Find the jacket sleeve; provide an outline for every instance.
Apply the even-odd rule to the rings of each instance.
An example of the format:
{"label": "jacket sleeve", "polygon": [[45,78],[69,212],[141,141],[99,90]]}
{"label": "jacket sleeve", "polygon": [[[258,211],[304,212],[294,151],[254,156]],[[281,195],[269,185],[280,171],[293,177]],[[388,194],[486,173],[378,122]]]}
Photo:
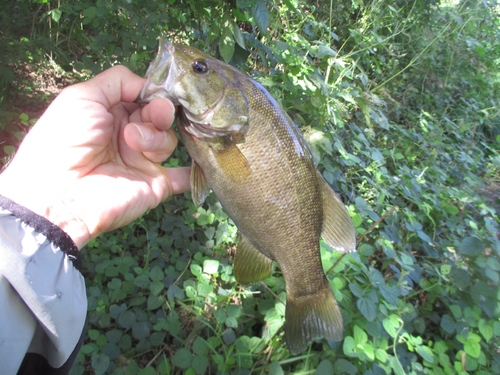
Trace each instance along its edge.
{"label": "jacket sleeve", "polygon": [[68,374],[83,341],[87,307],[87,303],[84,279],[81,273],[81,262],[80,253],[71,239],[64,231],[46,219],[0,195],[0,374]]}

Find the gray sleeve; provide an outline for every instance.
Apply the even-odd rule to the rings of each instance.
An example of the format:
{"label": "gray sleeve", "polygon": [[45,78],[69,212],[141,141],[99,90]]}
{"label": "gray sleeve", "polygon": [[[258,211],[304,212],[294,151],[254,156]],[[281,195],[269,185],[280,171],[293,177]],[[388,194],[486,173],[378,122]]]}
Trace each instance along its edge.
{"label": "gray sleeve", "polygon": [[0,361],[2,374],[13,374],[24,373],[35,374],[68,373],[81,345],[86,319],[87,303],[84,279],[79,269],[81,265],[80,255],[71,239],[59,228],[43,218],[5,198],[0,196]]}

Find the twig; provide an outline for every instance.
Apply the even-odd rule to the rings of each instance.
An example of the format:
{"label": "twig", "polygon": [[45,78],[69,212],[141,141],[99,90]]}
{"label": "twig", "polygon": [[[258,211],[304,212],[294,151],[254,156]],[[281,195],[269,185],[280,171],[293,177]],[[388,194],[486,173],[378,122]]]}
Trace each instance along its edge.
{"label": "twig", "polygon": [[280,302],[284,305],[286,306],[286,305],[272,290],[263,282],[261,282],[261,286],[262,285]]}
{"label": "twig", "polygon": [[173,285],[177,284],[177,283],[181,278],[188,268],[190,264],[191,260],[191,255],[190,251],[186,249],[186,250],[190,255],[188,263],[183,271],[176,280],[173,284]]}
{"label": "twig", "polygon": [[356,239],[357,243],[359,243],[363,240],[365,236],[371,232],[377,225],[387,217],[395,210],[396,206],[394,205],[388,212],[381,217],[374,223],[370,226],[371,227]]}
{"label": "twig", "polygon": [[339,263],[348,253],[344,253],[326,273],[326,275],[330,274],[333,270]]}
{"label": "twig", "polygon": [[148,367],[164,352],[166,348],[166,345],[164,345],[162,349],[156,354],[146,366],[147,367]]}

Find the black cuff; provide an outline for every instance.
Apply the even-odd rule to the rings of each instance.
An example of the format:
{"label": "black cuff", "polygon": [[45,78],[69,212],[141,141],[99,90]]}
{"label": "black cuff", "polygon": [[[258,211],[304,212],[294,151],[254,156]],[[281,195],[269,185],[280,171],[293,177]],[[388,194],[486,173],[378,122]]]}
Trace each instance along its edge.
{"label": "black cuff", "polygon": [[70,236],[59,227],[43,217],[5,197],[0,194],[0,207],[1,207],[9,211],[23,222],[42,234],[46,236],[48,240],[60,248],[68,257],[72,261],[74,266],[78,271],[82,272],[82,261],[80,253]]}

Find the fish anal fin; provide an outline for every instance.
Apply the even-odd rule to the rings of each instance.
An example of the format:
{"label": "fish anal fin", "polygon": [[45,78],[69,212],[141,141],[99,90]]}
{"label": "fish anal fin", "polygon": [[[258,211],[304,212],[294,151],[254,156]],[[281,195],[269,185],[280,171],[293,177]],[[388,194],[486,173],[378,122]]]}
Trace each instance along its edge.
{"label": "fish anal fin", "polygon": [[210,189],[208,186],[206,178],[203,171],[199,165],[193,160],[191,170],[191,193],[193,202],[197,208],[201,206],[210,193]]}
{"label": "fish anal fin", "polygon": [[321,237],[333,248],[341,252],[346,252],[355,251],[356,247],[356,235],[354,225],[347,209],[338,196],[318,172],[322,192],[323,208],[323,223]]}
{"label": "fish anal fin", "polygon": [[269,277],[272,273],[272,260],[260,252],[247,238],[240,234],[239,235],[239,244],[237,245],[236,256],[233,272],[237,281],[244,285],[259,282]]}
{"label": "fish anal fin", "polygon": [[236,144],[235,144],[227,137],[224,144],[224,148],[219,151],[213,150],[213,154],[219,169],[223,173],[233,182],[244,182],[251,174],[251,170],[250,165],[246,158]]}
{"label": "fish anal fin", "polygon": [[291,293],[287,292],[285,328],[285,336],[288,347],[292,355],[297,355],[305,351],[312,340],[322,337],[330,341],[342,341],[344,331],[342,314],[328,282],[325,277],[325,287],[313,294],[302,296],[295,296]]}

